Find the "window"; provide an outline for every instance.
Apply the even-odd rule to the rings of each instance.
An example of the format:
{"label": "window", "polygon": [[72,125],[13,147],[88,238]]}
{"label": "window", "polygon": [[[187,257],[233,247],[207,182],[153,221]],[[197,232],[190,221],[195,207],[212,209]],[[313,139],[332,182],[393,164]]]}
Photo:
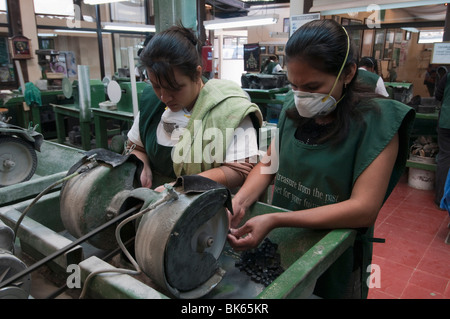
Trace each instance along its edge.
{"label": "window", "polygon": [[443,37],[444,31],[442,30],[424,30],[419,32],[418,43],[430,43],[441,42],[443,41]]}
{"label": "window", "polygon": [[145,24],[145,9],[144,0],[135,0],[133,1],[119,2],[111,4],[111,22],[121,22],[132,23]]}
{"label": "window", "polygon": [[247,42],[247,37],[224,37],[223,40],[223,59],[243,59],[243,45],[248,43]]}
{"label": "window", "polygon": [[74,16],[74,7],[73,0],[34,0],[35,13],[38,14],[49,15],[72,16]]}

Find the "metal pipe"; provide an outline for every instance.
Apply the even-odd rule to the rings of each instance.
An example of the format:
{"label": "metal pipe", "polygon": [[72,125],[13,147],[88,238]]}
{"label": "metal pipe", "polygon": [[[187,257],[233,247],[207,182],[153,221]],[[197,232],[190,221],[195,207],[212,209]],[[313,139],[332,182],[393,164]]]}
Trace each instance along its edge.
{"label": "metal pipe", "polygon": [[65,247],[44,258],[40,260],[23,271],[19,273],[0,283],[0,288],[5,287],[12,283],[18,279],[37,269],[48,262],[57,257],[70,250],[85,241],[116,223],[129,216],[137,210],[142,206],[142,204],[138,204],[119,215],[85,235],[81,237]]}

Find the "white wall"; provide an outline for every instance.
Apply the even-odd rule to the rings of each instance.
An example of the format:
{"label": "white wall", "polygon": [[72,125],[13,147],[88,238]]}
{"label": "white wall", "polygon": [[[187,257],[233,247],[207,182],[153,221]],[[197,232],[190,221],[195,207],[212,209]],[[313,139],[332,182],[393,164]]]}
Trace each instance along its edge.
{"label": "white wall", "polygon": [[240,86],[241,86],[241,76],[243,72],[244,74],[244,65],[243,60],[223,60],[222,65],[222,73],[221,78],[231,80],[235,82]]}

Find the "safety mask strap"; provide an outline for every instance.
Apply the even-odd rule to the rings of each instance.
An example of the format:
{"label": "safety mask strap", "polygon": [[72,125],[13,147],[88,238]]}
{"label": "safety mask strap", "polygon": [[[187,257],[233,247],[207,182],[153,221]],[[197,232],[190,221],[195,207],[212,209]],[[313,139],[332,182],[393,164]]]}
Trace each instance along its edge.
{"label": "safety mask strap", "polygon": [[[349,54],[350,46],[350,39],[345,27],[342,27],[347,37],[347,50],[346,55],[344,59],[344,61],[342,65],[335,81],[330,92],[327,96],[322,99],[322,102],[325,102],[331,95],[334,89],[337,84],[341,74],[345,66]],[[342,100],[343,96],[336,102],[336,104],[340,102]]]}

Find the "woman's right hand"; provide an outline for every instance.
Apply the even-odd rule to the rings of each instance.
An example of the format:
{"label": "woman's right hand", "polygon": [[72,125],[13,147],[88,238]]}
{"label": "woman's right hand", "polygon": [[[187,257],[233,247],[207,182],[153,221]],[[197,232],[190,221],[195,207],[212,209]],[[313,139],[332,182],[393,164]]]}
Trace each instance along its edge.
{"label": "woman's right hand", "polygon": [[233,249],[237,251],[244,250],[252,249],[257,247],[268,233],[273,229],[274,225],[272,217],[272,214],[262,214],[254,217],[247,221],[244,225],[237,229],[231,228],[229,233],[227,236],[228,241]]}
{"label": "woman's right hand", "polygon": [[152,173],[151,169],[148,165],[144,165],[144,167],[140,177],[140,179],[142,187],[151,188],[152,184]]}

